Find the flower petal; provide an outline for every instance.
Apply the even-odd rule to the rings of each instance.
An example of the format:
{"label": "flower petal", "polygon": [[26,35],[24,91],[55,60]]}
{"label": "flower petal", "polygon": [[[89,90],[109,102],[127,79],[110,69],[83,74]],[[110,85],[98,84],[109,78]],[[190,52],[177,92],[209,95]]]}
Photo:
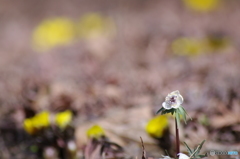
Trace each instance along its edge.
{"label": "flower petal", "polygon": [[190,158],[186,155],[182,153],[178,153],[177,155],[179,156],[179,159],[188,159]]}
{"label": "flower petal", "polygon": [[180,92],[177,90],[172,92],[169,94],[176,95],[178,95],[176,96],[180,95]]}
{"label": "flower petal", "polygon": [[179,94],[176,101],[180,106],[182,104],[184,99],[183,98],[183,97]]}
{"label": "flower petal", "polygon": [[180,104],[176,103],[177,104],[172,104],[172,108],[175,108],[176,109],[180,107]]}
{"label": "flower petal", "polygon": [[167,104],[169,103],[163,102],[162,105],[165,109],[171,109],[172,108],[171,105]]}

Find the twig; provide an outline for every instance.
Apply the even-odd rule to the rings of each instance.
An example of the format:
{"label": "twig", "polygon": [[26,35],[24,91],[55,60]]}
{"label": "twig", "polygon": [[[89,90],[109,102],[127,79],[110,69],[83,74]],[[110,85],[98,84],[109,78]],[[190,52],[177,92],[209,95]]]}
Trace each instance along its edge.
{"label": "twig", "polygon": [[146,159],[146,154],[145,149],[142,138],[140,136],[142,147],[142,159]]}

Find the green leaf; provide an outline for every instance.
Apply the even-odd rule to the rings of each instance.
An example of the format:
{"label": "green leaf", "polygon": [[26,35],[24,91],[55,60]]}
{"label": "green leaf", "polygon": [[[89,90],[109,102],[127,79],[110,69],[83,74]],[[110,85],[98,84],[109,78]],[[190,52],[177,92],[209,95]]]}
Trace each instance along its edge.
{"label": "green leaf", "polygon": [[199,148],[196,153],[197,155],[199,153],[205,141],[204,139],[199,146]]}
{"label": "green leaf", "polygon": [[187,120],[186,117],[186,112],[185,112],[183,107],[181,106],[178,108],[181,115],[186,125]]}
{"label": "green leaf", "polygon": [[189,156],[192,154],[192,151],[186,143],[184,142],[185,145],[188,150]]}
{"label": "green leaf", "polygon": [[172,107],[172,109],[167,110],[169,109],[164,109],[161,114],[163,115],[164,114],[171,113],[172,115],[175,111]]}
{"label": "green leaf", "polygon": [[176,109],[172,109],[171,115],[172,113],[172,116],[175,112],[176,114]]}
{"label": "green leaf", "polygon": [[197,153],[196,149],[197,150],[197,148],[195,149],[193,149],[193,153],[191,155],[194,157],[196,157]]}
{"label": "green leaf", "polygon": [[207,157],[207,153],[203,155],[199,155],[195,158],[202,158]]}
{"label": "green leaf", "polygon": [[162,108],[161,108],[155,113],[157,114],[164,110],[163,106]]}
{"label": "green leaf", "polygon": [[177,123],[178,127],[180,124],[180,116],[179,111],[180,110],[176,109],[176,114],[175,112]]}
{"label": "green leaf", "polygon": [[198,148],[196,148],[192,150],[190,149],[188,145],[184,142],[184,143],[188,150],[189,156],[190,154],[191,159],[203,158],[207,156],[207,153],[203,155],[198,155],[198,154],[200,151],[205,141],[204,139],[197,147]]}
{"label": "green leaf", "polygon": [[39,149],[40,148],[36,145],[31,145],[30,147],[30,151],[34,153],[37,153]]}
{"label": "green leaf", "polygon": [[190,156],[193,156],[195,159],[198,155],[198,153],[199,153],[201,149],[203,144],[204,144],[205,140],[204,139],[201,143],[201,144],[198,145],[196,149],[193,150],[193,154]]}
{"label": "green leaf", "polygon": [[187,116],[192,120],[192,119],[188,114],[184,108],[183,106],[182,108]]}

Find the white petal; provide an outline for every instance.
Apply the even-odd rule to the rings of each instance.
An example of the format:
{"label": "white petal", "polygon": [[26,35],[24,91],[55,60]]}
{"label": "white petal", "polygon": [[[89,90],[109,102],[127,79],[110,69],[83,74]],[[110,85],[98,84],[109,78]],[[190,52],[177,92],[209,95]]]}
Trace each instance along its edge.
{"label": "white petal", "polygon": [[163,158],[159,158],[162,159],[173,159],[171,157],[162,155]]}
{"label": "white petal", "polygon": [[165,102],[163,102],[162,105],[165,109],[171,109],[172,108],[171,105],[170,105]]}
{"label": "white petal", "polygon": [[169,94],[178,95],[181,93],[177,90],[172,92]]}
{"label": "white petal", "polygon": [[180,104],[177,103],[173,105],[171,106],[176,109],[180,107]]}
{"label": "white petal", "polygon": [[186,155],[182,153],[180,153],[178,154],[179,158],[180,159],[188,159],[190,158]]}
{"label": "white petal", "polygon": [[179,90],[175,90],[177,91],[174,91],[174,93],[180,94]]}
{"label": "white petal", "polygon": [[183,103],[183,97],[179,94],[176,100],[176,102],[179,106],[180,105]]}

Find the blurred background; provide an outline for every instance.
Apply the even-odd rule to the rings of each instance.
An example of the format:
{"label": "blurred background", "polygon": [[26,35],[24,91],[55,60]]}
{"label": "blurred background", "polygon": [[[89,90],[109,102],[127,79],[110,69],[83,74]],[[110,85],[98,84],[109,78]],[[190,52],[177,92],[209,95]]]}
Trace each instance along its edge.
{"label": "blurred background", "polygon": [[[183,146],[183,141],[195,148],[202,140],[206,140],[202,150],[205,154],[211,150],[234,151],[240,152],[240,75],[239,71],[240,65],[240,28],[240,0],[110,0],[34,1],[30,0],[20,1],[6,1],[0,0],[0,134],[0,158],[6,159],[39,158],[76,158],[97,159],[103,155],[108,155],[112,158],[141,158],[142,150],[140,136],[142,137],[147,155],[158,158],[165,154],[166,149],[172,157],[175,148],[174,133],[174,119],[170,116],[166,116],[167,121],[150,122],[158,116],[154,113],[161,108],[167,94],[178,89],[184,98],[183,105],[192,119],[186,124],[182,123],[180,130],[181,152],[187,153],[187,149]],[[214,156],[208,158],[218,158],[227,156]]]}

